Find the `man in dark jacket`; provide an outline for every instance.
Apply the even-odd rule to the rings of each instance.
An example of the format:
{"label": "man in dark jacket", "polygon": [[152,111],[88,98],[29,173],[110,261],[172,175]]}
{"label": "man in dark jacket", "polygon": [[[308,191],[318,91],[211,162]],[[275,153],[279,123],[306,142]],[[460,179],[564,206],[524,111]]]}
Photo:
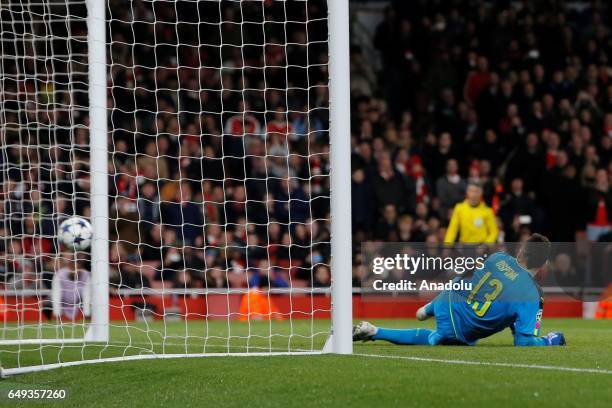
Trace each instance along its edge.
{"label": "man in dark jacket", "polygon": [[588,191],[586,211],[587,219],[587,234],[589,239],[596,242],[601,236],[611,231],[612,217],[612,190],[608,179],[608,175],[605,169],[601,169],[596,172],[595,186]]}

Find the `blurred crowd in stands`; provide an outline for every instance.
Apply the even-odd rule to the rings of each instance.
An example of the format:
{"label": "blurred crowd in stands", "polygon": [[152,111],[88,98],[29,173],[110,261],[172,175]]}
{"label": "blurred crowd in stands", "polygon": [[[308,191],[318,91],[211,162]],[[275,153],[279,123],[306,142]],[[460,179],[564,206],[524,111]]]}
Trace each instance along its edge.
{"label": "blurred crowd in stands", "polygon": [[[301,2],[131,2],[128,8],[123,1],[109,0],[108,57],[110,256],[112,289],[127,288],[189,287],[302,286],[329,286],[329,144],[328,135],[327,12],[324,0]],[[2,137],[5,143],[0,160],[3,182],[1,198],[3,219],[0,273],[7,288],[26,288],[40,285],[36,271],[54,271],[56,257],[47,255],[61,251],[55,239],[57,225],[68,215],[90,216],[86,46],[83,4],[58,5],[52,11],[58,15],[71,14],[71,31],[61,19],[30,24],[37,14],[4,14],[3,34],[14,46],[1,61],[4,73]],[[55,37],[50,47],[27,48],[29,29],[39,34],[51,29]],[[72,257],[66,250],[61,257]],[[51,279],[43,279],[48,288]]]}
{"label": "blurred crowd in stands", "polygon": [[351,52],[353,94],[353,226],[357,242],[366,239],[401,241],[443,240],[445,228],[455,205],[464,199],[467,184],[473,180],[483,185],[485,202],[495,211],[500,229],[498,240],[517,241],[530,232],[546,233],[553,242],[574,242],[584,230],[590,240],[610,240],[612,213],[612,162],[612,68],[610,62],[611,43],[608,5],[604,2],[528,1],[398,2],[386,9],[384,20],[378,25],[373,42],[382,59],[382,72],[373,72],[361,49],[355,47]]}
{"label": "blurred crowd in stands", "polygon": [[[327,12],[324,0],[301,2],[155,2],[135,1],[127,8],[118,0],[110,0],[108,29],[109,49],[109,142],[111,271],[112,289],[150,287],[329,286],[329,162],[327,62]],[[554,241],[576,241],[583,234],[591,240],[610,240],[612,213],[612,80],[609,8],[603,1],[572,4],[562,1],[393,1],[371,39],[383,65],[378,71],[360,43],[351,47],[352,127],[352,201],[353,239],[356,250],[363,240],[442,242],[454,206],[464,200],[467,183],[483,185],[484,200],[495,212],[499,229],[498,241],[517,241],[530,232],[543,232]],[[59,80],[51,90],[46,79],[18,82],[5,79],[2,131],[2,240],[0,272],[13,287],[27,287],[26,271],[53,270],[52,258],[39,255],[59,251],[54,240],[56,226],[66,214],[90,215],[86,86],[77,83],[70,92]],[[4,57],[3,72],[55,70],[41,58],[19,65]],[[73,53],[86,50],[83,43],[74,44]],[[83,15],[83,9],[73,9],[71,15]],[[85,35],[83,26],[72,31]]]}

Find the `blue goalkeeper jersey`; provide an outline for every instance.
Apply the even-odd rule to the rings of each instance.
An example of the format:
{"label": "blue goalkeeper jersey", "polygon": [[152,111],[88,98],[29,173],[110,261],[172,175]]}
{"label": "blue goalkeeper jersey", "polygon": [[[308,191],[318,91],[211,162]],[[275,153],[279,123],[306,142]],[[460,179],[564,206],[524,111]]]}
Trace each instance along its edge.
{"label": "blue goalkeeper jersey", "polygon": [[463,291],[453,291],[450,297],[451,301],[450,305],[451,321],[458,339],[470,344],[474,343],[479,339],[487,337],[506,328],[511,328],[514,333],[530,336],[539,336],[543,305],[543,301],[541,289],[529,272],[520,265],[514,257],[502,252],[498,252],[488,257],[482,268],[475,271],[472,277],[466,280],[472,283],[472,289]]}

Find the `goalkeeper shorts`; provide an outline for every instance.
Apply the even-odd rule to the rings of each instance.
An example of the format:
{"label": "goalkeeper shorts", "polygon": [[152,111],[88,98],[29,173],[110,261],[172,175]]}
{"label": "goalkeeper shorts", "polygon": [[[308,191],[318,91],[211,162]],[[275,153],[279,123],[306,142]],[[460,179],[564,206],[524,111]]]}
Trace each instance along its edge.
{"label": "goalkeeper shorts", "polygon": [[434,312],[436,323],[436,330],[429,336],[429,343],[432,345],[474,345],[476,342],[468,342],[464,339],[454,321],[451,308],[451,301],[452,291],[443,291],[433,300]]}

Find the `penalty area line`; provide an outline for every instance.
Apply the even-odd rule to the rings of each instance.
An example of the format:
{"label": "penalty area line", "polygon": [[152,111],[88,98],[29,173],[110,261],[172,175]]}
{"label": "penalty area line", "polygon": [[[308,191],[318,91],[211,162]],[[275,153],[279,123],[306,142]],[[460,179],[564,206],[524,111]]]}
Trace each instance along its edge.
{"label": "penalty area line", "polygon": [[521,368],[545,370],[572,372],[586,373],[603,374],[612,375],[612,370],[570,367],[544,365],[532,364],[519,364],[511,363],[489,362],[466,360],[458,360],[431,358],[408,356],[386,355],[370,354],[356,353],[352,355],[371,358],[394,359],[449,364],[483,366],[503,367],[512,368]]}

